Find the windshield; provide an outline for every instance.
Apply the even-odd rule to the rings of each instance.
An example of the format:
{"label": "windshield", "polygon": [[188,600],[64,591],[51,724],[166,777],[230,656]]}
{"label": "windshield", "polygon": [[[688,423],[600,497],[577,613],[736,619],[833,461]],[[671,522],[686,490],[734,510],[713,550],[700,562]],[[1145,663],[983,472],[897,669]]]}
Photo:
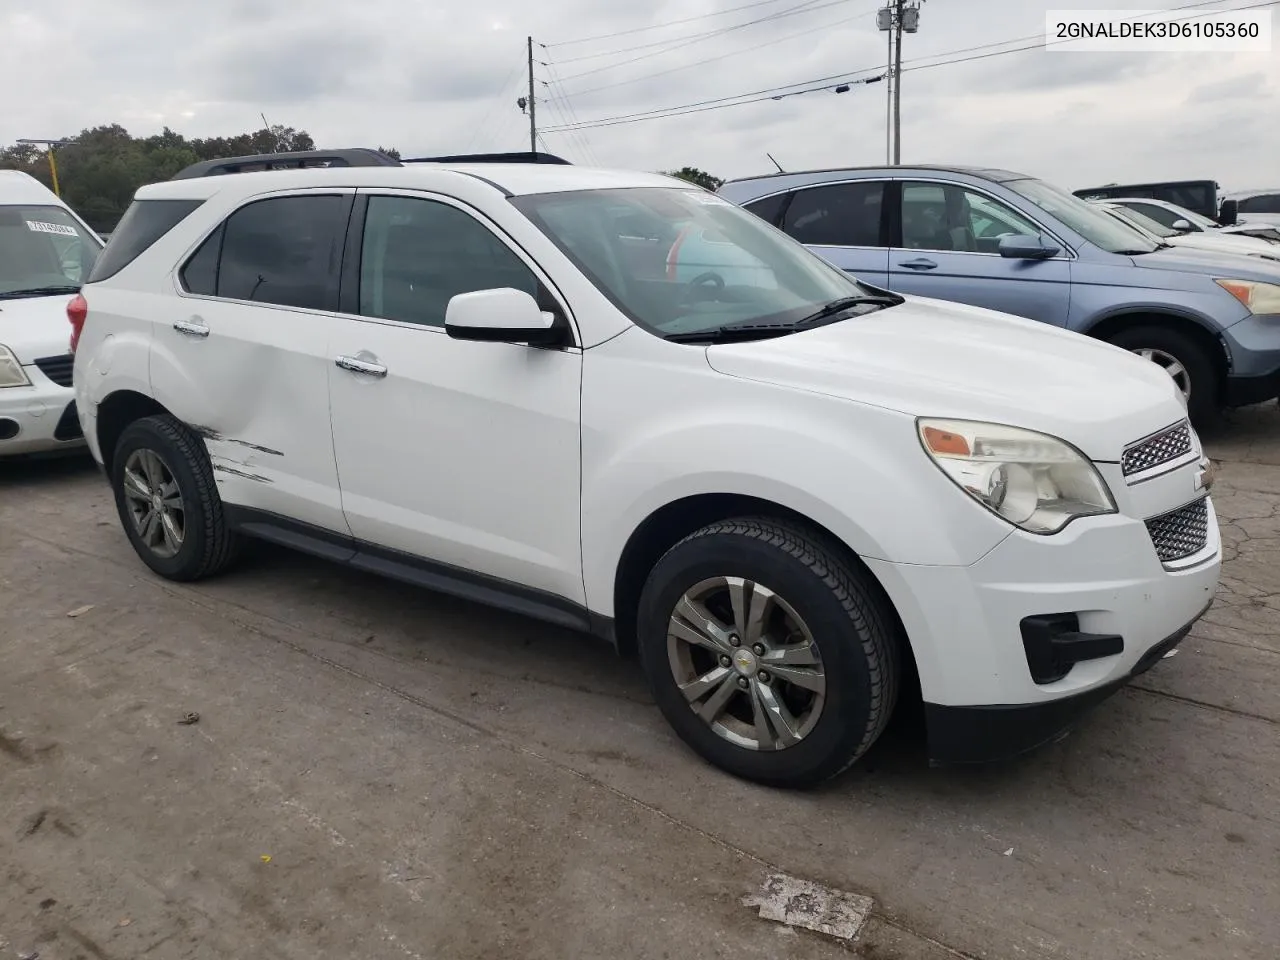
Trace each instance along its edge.
{"label": "windshield", "polygon": [[0,207],[0,297],[52,295],[66,291],[75,292],[83,282],[103,246],[64,209],[58,206],[34,205],[30,206],[4,205]]}
{"label": "windshield", "polygon": [[1091,243],[1110,253],[1131,255],[1149,253],[1159,248],[1156,242],[1139,234],[1094,205],[1043,181],[1029,179],[1010,182],[1008,186],[1041,209],[1055,217]]}
{"label": "windshield", "polygon": [[578,191],[518,197],[511,201],[560,248],[609,299],[639,325],[661,336],[680,336],[724,328],[799,323],[841,298],[872,296],[876,294],[753,215],[715,195],[699,190],[660,187]]}
{"label": "windshield", "polygon": [[1177,231],[1133,209],[1117,205],[1104,208],[1128,225],[1134,225],[1146,232],[1162,239],[1177,235]]}

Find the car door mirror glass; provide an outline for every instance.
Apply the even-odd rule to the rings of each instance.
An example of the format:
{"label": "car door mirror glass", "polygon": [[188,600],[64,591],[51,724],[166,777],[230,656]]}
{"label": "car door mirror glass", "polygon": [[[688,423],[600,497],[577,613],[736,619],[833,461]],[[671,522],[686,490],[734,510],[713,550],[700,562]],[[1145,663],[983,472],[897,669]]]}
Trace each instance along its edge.
{"label": "car door mirror glass", "polygon": [[1061,248],[1041,237],[1037,236],[1020,234],[1001,237],[998,248],[999,254],[1003,257],[1013,259],[1047,259],[1055,256],[1061,252]]}
{"label": "car door mirror glass", "polygon": [[448,302],[445,315],[445,331],[455,339],[540,345],[553,345],[563,341],[563,327],[557,323],[556,315],[540,308],[536,300],[526,292],[512,288],[499,288],[464,293],[453,296]]}

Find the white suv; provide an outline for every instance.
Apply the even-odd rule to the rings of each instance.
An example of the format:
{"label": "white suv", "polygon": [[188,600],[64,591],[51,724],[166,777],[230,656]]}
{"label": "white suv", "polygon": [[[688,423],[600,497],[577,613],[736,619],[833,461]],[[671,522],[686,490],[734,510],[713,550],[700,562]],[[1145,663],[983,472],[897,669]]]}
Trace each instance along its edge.
{"label": "white suv", "polygon": [[833,776],[863,755],[884,728],[904,680],[921,691],[935,761],[975,761],[1024,751],[1057,736],[1075,716],[1171,650],[1214,597],[1221,552],[1207,465],[1174,384],[1157,366],[1099,341],[986,310],[893,294],[859,283],[752,215],[705,191],[665,177],[546,163],[404,162],[351,153],[326,168],[182,177],[141,189],[71,312],[78,407],[91,450],[110,476],[124,529],[143,561],[162,576],[186,581],[222,571],[246,537],[267,539],[354,566],[592,632],[639,652],[658,704],[679,735],[708,760],[742,777],[792,786]]}

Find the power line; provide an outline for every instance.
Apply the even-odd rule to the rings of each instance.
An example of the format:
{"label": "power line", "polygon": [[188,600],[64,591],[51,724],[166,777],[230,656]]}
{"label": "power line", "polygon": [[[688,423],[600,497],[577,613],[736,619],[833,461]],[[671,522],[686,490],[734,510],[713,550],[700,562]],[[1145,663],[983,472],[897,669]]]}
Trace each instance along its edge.
{"label": "power line", "polygon": [[[723,27],[718,27],[699,33],[668,38],[595,53],[560,59],[562,65],[620,55],[637,51],[673,45],[677,47],[686,45],[723,34],[744,27],[783,18],[799,12],[807,12],[804,8],[810,7],[820,0],[806,0],[796,7],[792,7],[752,20]],[[843,2],[843,0],[831,0],[823,6]]]}
{"label": "power line", "polygon": [[676,20],[672,20],[665,23],[648,25],[596,36],[566,41],[561,41],[543,45],[548,48],[587,43],[645,32],[722,16],[748,9],[764,6],[773,3],[780,2],[780,0],[754,0],[756,1],[714,12]]}
{"label": "power line", "polygon": [[487,125],[499,103],[506,101],[508,89],[519,71],[525,66],[523,56],[521,59],[504,80],[498,94],[498,98],[490,104],[490,108],[479,123],[473,128],[464,152],[469,152],[478,135]]}
{"label": "power line", "polygon": [[[847,0],[826,0],[820,4],[819,0],[805,0],[800,4],[770,16],[737,24],[714,31],[683,39],[679,42],[659,44],[665,49],[654,50],[629,59],[579,72],[563,78],[566,83],[581,78],[675,51],[704,41],[713,37],[720,36],[762,23],[769,22],[798,14],[812,12],[845,3]],[[613,51],[617,53],[626,51]]]}
{"label": "power line", "polygon": [[[575,125],[575,129],[587,129],[702,112],[712,109],[720,109],[830,89],[835,82],[865,82],[854,78],[881,68],[873,67],[725,97],[588,121]],[[967,62],[1043,48],[1051,44],[1045,43],[1043,34],[1035,34],[1041,42],[1005,50],[995,50],[975,56],[951,59],[902,68],[904,72]],[[1021,37],[979,46],[948,51],[903,62],[909,64],[992,47],[1006,46],[1033,37]],[[1176,22],[1219,13],[1227,13],[1277,5],[1280,0],[1264,0],[1249,5],[1207,12],[1183,18]],[[1218,3],[1222,0],[1200,0],[1158,12],[1172,13]],[[1146,13],[1128,20],[1152,14]]]}
{"label": "power line", "polygon": [[872,10],[773,39],[757,45],[740,49],[678,66],[628,79],[573,92],[575,96],[583,96],[601,91],[631,84],[681,71],[760,49],[813,33],[838,27],[862,18],[874,15],[876,11]]}

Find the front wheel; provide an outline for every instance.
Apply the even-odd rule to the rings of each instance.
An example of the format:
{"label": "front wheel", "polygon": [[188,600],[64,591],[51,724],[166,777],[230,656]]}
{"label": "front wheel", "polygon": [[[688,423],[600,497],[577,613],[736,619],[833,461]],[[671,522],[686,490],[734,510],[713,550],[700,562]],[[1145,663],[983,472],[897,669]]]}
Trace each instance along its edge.
{"label": "front wheel", "polygon": [[1212,359],[1196,341],[1177,330],[1145,326],[1126,329],[1111,337],[1109,342],[1157,364],[1170,376],[1185,398],[1190,418],[1195,425],[1202,426],[1212,423],[1220,411],[1222,378]]}
{"label": "front wheel", "polygon": [[656,564],[642,592],[637,626],[641,655],[656,702],[679,736],[706,760],[738,776],[775,786],[805,786],[836,776],[860,758],[883,731],[897,698],[899,671],[891,614],[879,592],[821,541],[796,527],[766,519],[738,519],[711,524],[677,544]]}

